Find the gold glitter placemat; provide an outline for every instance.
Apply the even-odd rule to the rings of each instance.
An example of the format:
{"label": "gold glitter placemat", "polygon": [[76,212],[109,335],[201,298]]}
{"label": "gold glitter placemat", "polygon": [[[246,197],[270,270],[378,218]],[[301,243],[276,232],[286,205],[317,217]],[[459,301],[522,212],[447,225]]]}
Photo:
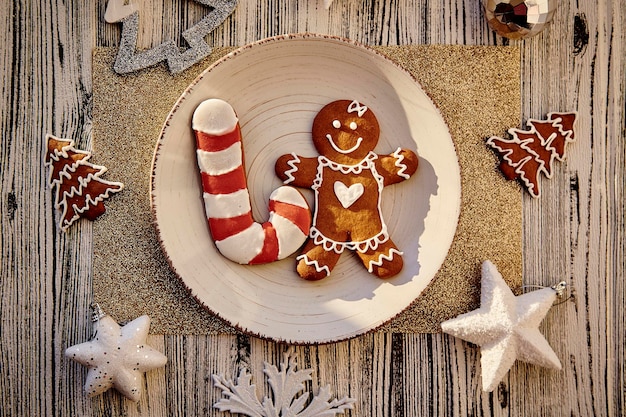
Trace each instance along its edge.
{"label": "gold glitter placemat", "polygon": [[[497,158],[484,144],[486,136],[504,133],[510,127],[520,125],[520,68],[519,49],[514,47],[456,46],[428,46],[375,47],[412,73],[439,108],[450,129],[457,151],[461,168],[462,204],[459,222],[454,241],[444,264],[429,286],[412,305],[380,330],[413,333],[440,332],[440,322],[477,307],[480,290],[480,265],[485,258],[494,262],[512,287],[520,286],[522,269],[521,202],[520,188],[505,180],[496,170]],[[147,313],[152,318],[151,332],[158,334],[204,334],[237,331],[226,323],[212,315],[191,298],[178,278],[171,272],[159,245],[150,208],[149,182],[153,152],[164,121],[179,96],[201,71],[234,48],[215,48],[213,54],[187,71],[172,77],[163,65],[124,76],[118,76],[112,69],[116,51],[111,48],[96,48],[93,59],[93,161],[108,167],[106,179],[124,182],[125,189],[107,202],[107,213],[94,222],[94,248],[93,271],[94,300],[118,321],[128,320]]]}

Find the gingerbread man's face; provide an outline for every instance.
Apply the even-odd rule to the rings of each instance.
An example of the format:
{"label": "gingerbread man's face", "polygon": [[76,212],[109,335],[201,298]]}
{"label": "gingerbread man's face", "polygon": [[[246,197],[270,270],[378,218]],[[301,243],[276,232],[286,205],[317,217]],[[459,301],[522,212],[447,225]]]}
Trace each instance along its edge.
{"label": "gingerbread man's face", "polygon": [[369,111],[367,107],[355,101],[345,100],[339,100],[330,103],[323,107],[314,119],[312,130],[312,135],[314,144],[319,153],[334,162],[349,165],[356,164],[366,157],[368,153],[374,149],[378,141],[380,131],[378,122],[372,111]]}

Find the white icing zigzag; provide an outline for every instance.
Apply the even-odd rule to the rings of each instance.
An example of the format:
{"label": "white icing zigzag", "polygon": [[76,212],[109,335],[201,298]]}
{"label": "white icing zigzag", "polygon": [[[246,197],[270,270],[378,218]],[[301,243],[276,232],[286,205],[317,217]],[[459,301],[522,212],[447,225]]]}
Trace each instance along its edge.
{"label": "white icing zigzag", "polygon": [[406,158],[401,154],[400,153],[401,149],[399,146],[398,149],[392,154],[396,159],[394,165],[400,169],[397,173],[397,175],[405,179],[409,179],[410,175],[406,174],[405,171],[407,170],[407,166],[402,161]]}
{"label": "white icing zigzag", "polygon": [[73,173],[77,170],[79,166],[85,164],[80,161],[86,161],[91,157],[91,153],[89,152],[74,148],[74,141],[58,138],[52,135],[46,135],[46,142],[51,137],[59,141],[63,141],[68,143],[67,145],[62,147],[60,151],[56,148],[50,155],[51,162],[44,165],[50,167],[52,162],[59,162],[62,158],[66,159],[69,158],[68,151],[72,151],[78,154],[86,155],[86,157],[73,162],[64,166],[62,171],[58,173],[59,177],[58,179],[53,178],[54,170],[50,169],[48,177],[48,182],[50,187],[58,186],[62,183],[64,179],[71,179]]}
{"label": "white icing zigzag", "polygon": [[[61,226],[61,230],[66,230],[72,223],[80,218],[80,216],[94,206],[95,206],[107,199],[111,197],[111,193],[119,192],[116,190],[110,188],[106,189],[104,194],[101,194],[94,199],[90,194],[86,194],[85,205],[80,208],[75,204],[71,205],[73,209],[76,214],[69,220],[63,220],[63,224]],[[63,208],[62,219],[64,219],[67,212],[67,208],[64,204],[62,208],[61,205],[54,205],[58,209]],[[105,180],[98,180],[103,182]]]}
{"label": "white icing zigzag", "polygon": [[288,170],[284,173],[287,177],[287,179],[282,183],[287,184],[294,182],[295,178],[292,174],[296,173],[298,171],[298,167],[295,165],[300,163],[301,161],[298,156],[294,153],[291,153],[294,159],[289,160],[286,164],[292,168]]}
{"label": "white icing zigzag", "polygon": [[404,253],[394,248],[391,248],[388,255],[382,254],[381,253],[377,261],[370,261],[369,264],[368,268],[368,272],[371,273],[373,272],[373,266],[381,266],[384,260],[391,261],[392,261],[393,257],[394,257],[394,253],[400,255],[401,257]]}
{"label": "white icing zigzag", "polygon": [[330,270],[327,265],[321,266],[320,266],[317,260],[313,260],[311,261],[306,254],[302,254],[295,259],[299,260],[303,259],[306,265],[309,266],[314,266],[316,271],[316,272],[320,272],[325,271],[327,276],[331,275],[330,274]]}
{"label": "white icing zigzag", "polygon": [[539,161],[539,167],[536,171],[546,173],[545,162],[541,160],[540,156],[530,148],[526,146],[527,147],[522,148],[532,155],[530,155],[522,159],[516,164],[509,156],[513,154],[513,150],[509,149],[504,149],[496,144],[495,140],[501,140],[507,143],[513,143],[520,144],[520,146],[525,144],[520,142],[515,134],[514,138],[510,140],[494,136],[491,137],[485,142],[489,145],[500,152],[503,160],[505,160],[510,166],[515,168],[514,172],[520,177],[532,197],[537,198],[540,196],[540,190],[535,185],[527,176],[523,168],[526,163],[532,159]]}

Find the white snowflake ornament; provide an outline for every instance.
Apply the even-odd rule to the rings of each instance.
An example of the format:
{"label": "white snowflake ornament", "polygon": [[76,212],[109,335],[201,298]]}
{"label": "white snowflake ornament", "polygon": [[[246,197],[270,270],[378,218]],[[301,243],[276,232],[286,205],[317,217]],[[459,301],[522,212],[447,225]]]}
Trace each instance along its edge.
{"label": "white snowflake ornament", "polygon": [[353,408],[354,399],[347,397],[331,400],[332,395],[329,385],[322,387],[316,395],[311,398],[310,393],[303,393],[305,386],[305,382],[311,380],[312,369],[296,370],[297,364],[291,352],[285,352],[284,357],[285,361],[280,364],[280,371],[276,366],[265,363],[264,370],[273,394],[273,400],[265,396],[261,402],[256,395],[256,386],[251,383],[251,375],[243,367],[235,383],[226,379],[221,375],[213,375],[214,385],[222,390],[224,397],[213,405],[221,411],[228,411],[232,413],[239,413],[252,417],[331,417]]}
{"label": "white snowflake ornament", "polygon": [[147,315],[141,316],[121,327],[110,316],[106,315],[96,305],[93,318],[95,334],[91,341],[69,347],[64,353],[67,357],[89,368],[84,390],[88,396],[95,396],[103,393],[111,388],[115,389],[132,401],[138,401],[141,397],[143,381],[143,373],[164,366],[168,359],[159,352],[145,344],[150,324],[150,319]]}
{"label": "white snowflake ornament", "polygon": [[557,291],[552,288],[545,288],[516,296],[512,292],[493,263],[485,261],[482,266],[481,295],[481,307],[440,324],[443,332],[481,346],[481,362],[483,390],[489,392],[493,391],[514,363],[516,359],[544,367],[561,369],[560,361],[544,337],[537,328],[556,299]]}

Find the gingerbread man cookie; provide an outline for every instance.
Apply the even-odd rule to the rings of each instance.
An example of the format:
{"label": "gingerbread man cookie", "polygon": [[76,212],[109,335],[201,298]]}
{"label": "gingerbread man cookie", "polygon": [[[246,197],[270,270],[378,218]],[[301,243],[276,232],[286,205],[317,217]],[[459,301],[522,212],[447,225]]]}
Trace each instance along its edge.
{"label": "gingerbread man cookie", "polygon": [[318,157],[305,157],[294,154],[284,155],[277,160],[275,167],[277,175],[288,185],[311,188],[315,194],[315,210],[308,240],[298,260],[297,270],[301,277],[310,280],[318,280],[330,275],[340,256],[347,249],[355,251],[369,272],[381,278],[388,278],[398,273],[403,267],[402,253],[390,238],[381,210],[381,194],[384,187],[408,179],[418,168],[418,157],[413,151],[399,148],[390,155],[379,155],[373,151],[379,139],[380,129],[377,119],[372,111],[357,101],[339,100],[325,105],[314,119],[312,130],[313,143],[319,153]]}

